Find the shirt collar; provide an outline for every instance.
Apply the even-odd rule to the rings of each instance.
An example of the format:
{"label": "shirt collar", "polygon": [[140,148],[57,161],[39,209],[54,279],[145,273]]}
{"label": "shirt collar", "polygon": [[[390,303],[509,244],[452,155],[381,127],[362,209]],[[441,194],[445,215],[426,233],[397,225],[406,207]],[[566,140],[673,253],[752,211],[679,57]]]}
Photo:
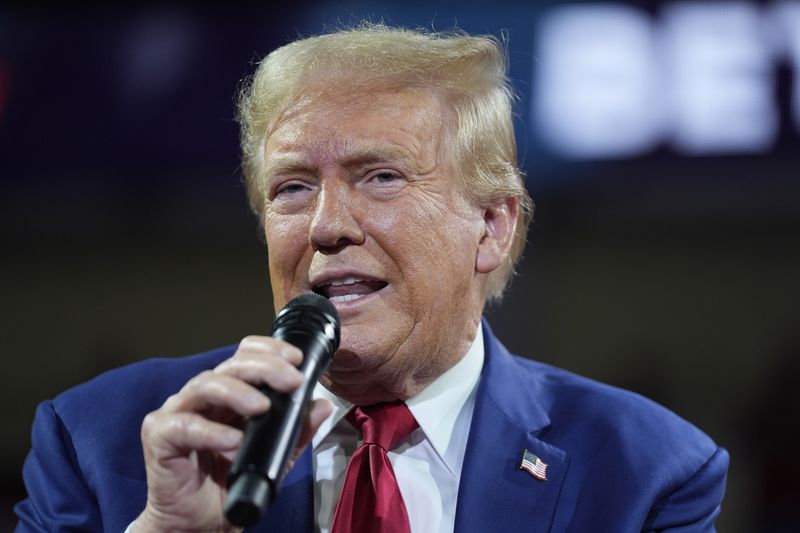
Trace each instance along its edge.
{"label": "shirt collar", "polygon": [[[420,394],[405,402],[438,455],[445,461],[447,448],[459,415],[474,389],[479,379],[485,357],[482,328],[479,322],[474,340],[461,360],[426,387]],[[325,398],[333,404],[333,413],[323,422],[312,440],[314,449],[345,416],[353,404],[337,396],[317,382],[312,396],[314,399]],[[447,465],[452,469],[453,465]]]}
{"label": "shirt collar", "polygon": [[482,329],[479,324],[474,340],[461,360],[431,383],[418,395],[410,399],[406,403],[426,436],[440,457],[451,470],[455,471],[455,465],[448,464],[446,453],[459,415],[479,380],[484,360],[484,349]]}

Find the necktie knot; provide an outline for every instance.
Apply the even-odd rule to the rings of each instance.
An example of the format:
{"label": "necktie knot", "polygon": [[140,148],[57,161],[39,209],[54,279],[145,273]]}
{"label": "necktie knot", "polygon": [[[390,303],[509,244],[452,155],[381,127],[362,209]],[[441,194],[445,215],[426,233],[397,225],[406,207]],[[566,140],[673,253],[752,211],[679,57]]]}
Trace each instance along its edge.
{"label": "necktie knot", "polygon": [[377,445],[387,451],[392,449],[403,440],[407,438],[419,425],[403,401],[396,401],[389,403],[384,403],[367,406],[356,406],[347,416],[347,420],[357,429],[361,431],[363,438],[363,445],[372,444]]}
{"label": "necktie knot", "polygon": [[363,442],[350,458],[331,529],[331,533],[410,533],[410,526],[408,516],[387,451],[393,448],[409,435],[419,425],[403,401],[355,407],[347,416],[347,420],[363,434]]}

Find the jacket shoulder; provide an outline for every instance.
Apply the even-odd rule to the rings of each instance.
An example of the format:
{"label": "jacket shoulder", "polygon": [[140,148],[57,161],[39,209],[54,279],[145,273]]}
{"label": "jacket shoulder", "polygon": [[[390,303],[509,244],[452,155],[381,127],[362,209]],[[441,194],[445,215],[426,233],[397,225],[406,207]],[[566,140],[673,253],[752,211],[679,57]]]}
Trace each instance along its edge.
{"label": "jacket shoulder", "polygon": [[725,489],[729,458],[727,452],[693,424],[661,405],[636,393],[609,385],[548,365],[516,357],[512,361],[519,372],[526,374],[538,403],[549,415],[549,425],[543,429],[540,438],[564,451],[570,457],[569,472],[561,496],[575,503],[574,513],[559,515],[556,522],[592,523],[595,531],[662,530],[685,527],[692,531],[713,531]]}
{"label": "jacket shoulder", "polygon": [[[228,346],[187,357],[149,359],[108,371],[57,396],[52,402],[52,409],[69,435],[79,456],[87,453],[96,458],[104,456],[111,461],[125,461],[125,455],[115,455],[121,450],[140,449],[139,434],[142,419],[150,412],[161,406],[166,398],[178,391],[192,376],[213,367],[233,354],[236,346]],[[140,473],[140,454],[133,454],[138,459],[129,466],[137,471],[129,473],[138,477]],[[128,470],[126,466],[120,465],[121,469]]]}
{"label": "jacket shoulder", "polygon": [[565,449],[575,461],[591,469],[603,465],[620,473],[626,473],[633,477],[648,476],[662,481],[662,488],[681,486],[716,457],[721,457],[727,465],[727,454],[717,446],[711,438],[693,424],[667,408],[637,393],[606,384],[542,363],[515,356],[514,361],[524,371],[529,372],[537,384],[537,399],[551,419],[545,439]]}
{"label": "jacket shoulder", "polygon": [[94,531],[102,529],[122,531],[143,507],[146,497],[145,475],[140,436],[140,426],[145,415],[160,406],[165,398],[177,391],[189,378],[227,358],[233,353],[235,347],[228,347],[193,356],[173,359],[152,359],[112,370],[40,404],[35,415],[32,430],[32,446],[22,471],[29,497],[17,505],[16,511],[20,519],[18,531],[70,530]]}
{"label": "jacket shoulder", "polygon": [[228,346],[194,355],[175,358],[154,358],[137,362],[105,372],[90,380],[74,387],[58,395],[53,401],[55,408],[63,418],[73,413],[80,413],[80,419],[90,418],[94,415],[100,417],[105,413],[127,409],[158,407],[164,399],[178,390],[193,376],[216,365],[233,354],[236,346]]}
{"label": "jacket shoulder", "polygon": [[702,448],[706,458],[717,447],[710,438],[690,422],[660,404],[637,393],[607,384],[546,364],[515,356],[516,363],[533,374],[541,390],[538,399],[551,418],[554,427],[565,426],[565,419],[577,416],[580,423],[574,425],[600,436],[605,436],[638,442],[656,441],[668,445],[673,440],[691,443]]}

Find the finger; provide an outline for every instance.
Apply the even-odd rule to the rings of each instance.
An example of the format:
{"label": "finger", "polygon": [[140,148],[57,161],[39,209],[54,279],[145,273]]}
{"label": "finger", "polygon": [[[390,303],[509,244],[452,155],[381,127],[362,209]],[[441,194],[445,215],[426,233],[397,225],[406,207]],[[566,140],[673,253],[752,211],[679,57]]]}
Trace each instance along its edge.
{"label": "finger", "polygon": [[220,455],[224,457],[229,463],[233,463],[235,459],[238,452],[238,447],[237,449],[225,450],[219,451]]}
{"label": "finger", "polygon": [[319,428],[323,421],[329,417],[333,411],[333,405],[327,399],[319,399],[311,402],[298,439],[298,443],[287,466],[287,471],[291,469],[297,459],[301,454]]}
{"label": "finger", "polygon": [[240,446],[243,434],[241,430],[216,422],[207,419],[195,413],[161,413],[155,412],[146,416],[142,426],[142,440],[145,450],[149,453],[155,453],[161,459],[168,459],[175,455],[184,455],[187,451],[204,450],[222,452],[235,451]]}
{"label": "finger", "polygon": [[319,399],[312,401],[309,405],[308,412],[304,420],[302,429],[298,439],[298,449],[301,450],[308,444],[321,425],[333,412],[333,406],[331,402],[325,399]]}
{"label": "finger", "polygon": [[232,376],[206,371],[191,379],[178,393],[167,399],[161,410],[172,413],[189,411],[198,412],[214,407],[227,409],[239,415],[248,417],[263,413],[270,408],[270,400],[254,386]]}
{"label": "finger", "polygon": [[237,353],[235,356],[223,362],[214,369],[214,373],[232,376],[255,385],[267,384],[273,389],[283,392],[292,392],[303,382],[303,375],[292,363],[272,353]]}
{"label": "finger", "polygon": [[302,361],[303,357],[302,351],[296,347],[284,341],[272,337],[252,335],[243,338],[238,347],[237,353],[241,352],[244,355],[252,354],[259,355],[269,354],[278,356],[295,366],[299,365]]}

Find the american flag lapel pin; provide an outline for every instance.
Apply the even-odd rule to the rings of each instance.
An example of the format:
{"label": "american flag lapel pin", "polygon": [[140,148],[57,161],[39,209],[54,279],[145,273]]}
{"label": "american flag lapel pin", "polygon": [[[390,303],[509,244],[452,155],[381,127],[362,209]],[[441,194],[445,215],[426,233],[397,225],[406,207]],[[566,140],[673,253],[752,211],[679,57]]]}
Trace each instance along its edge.
{"label": "american flag lapel pin", "polygon": [[522,455],[522,457],[519,469],[526,471],[536,478],[543,481],[547,481],[546,472],[548,465],[535,455],[524,448]]}

